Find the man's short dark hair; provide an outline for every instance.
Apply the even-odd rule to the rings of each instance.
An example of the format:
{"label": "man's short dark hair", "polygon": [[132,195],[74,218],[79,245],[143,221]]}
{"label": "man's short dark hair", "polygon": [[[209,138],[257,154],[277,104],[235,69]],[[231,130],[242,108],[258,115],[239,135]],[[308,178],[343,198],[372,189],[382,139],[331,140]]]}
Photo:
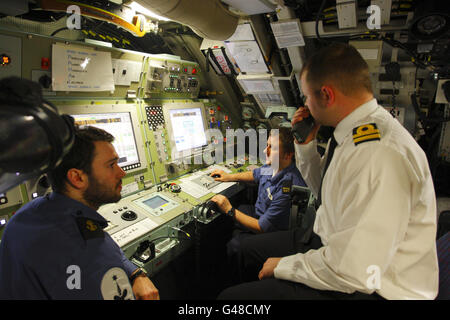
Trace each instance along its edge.
{"label": "man's short dark hair", "polygon": [[83,128],[75,127],[75,141],[70,151],[63,159],[60,165],[56,168],[48,173],[48,176],[52,186],[53,191],[60,193],[66,191],[65,186],[67,179],[67,173],[72,167],[83,171],[89,175],[91,174],[91,167],[95,154],[95,141],[104,141],[110,143],[114,141],[114,137],[104,130],[94,127],[88,126]]}
{"label": "man's short dark hair", "polygon": [[[284,154],[288,154],[293,153],[295,152],[294,143],[294,138],[292,134],[291,129],[286,127],[280,127],[276,128],[278,131],[279,143],[281,151]],[[272,136],[272,132],[271,130],[271,134]]]}
{"label": "man's short dark hair", "polygon": [[353,46],[343,43],[334,43],[321,49],[316,53],[310,57],[302,69],[300,76],[307,72],[306,81],[317,94],[326,81],[330,81],[345,95],[349,96],[364,89],[368,92],[372,93],[372,87],[369,74],[369,69],[367,64],[360,54]]}

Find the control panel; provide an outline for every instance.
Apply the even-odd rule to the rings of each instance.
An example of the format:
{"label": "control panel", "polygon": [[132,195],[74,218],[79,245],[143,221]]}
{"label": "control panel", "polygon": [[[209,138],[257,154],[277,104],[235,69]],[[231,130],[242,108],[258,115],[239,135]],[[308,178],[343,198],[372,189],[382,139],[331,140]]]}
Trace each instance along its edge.
{"label": "control panel", "polygon": [[154,216],[159,216],[164,214],[176,208],[180,204],[163,194],[158,193],[154,194],[147,195],[133,201],[136,205],[147,211],[149,213]]}
{"label": "control panel", "polygon": [[148,125],[150,130],[156,130],[157,128],[165,125],[164,117],[161,105],[147,105],[145,108],[146,112],[147,120]]}
{"label": "control panel", "polygon": [[16,76],[21,77],[22,67],[22,62],[21,49],[22,51],[21,39],[17,37],[4,35],[0,35],[0,78],[11,76]]}
{"label": "control panel", "polygon": [[153,60],[149,67],[146,89],[146,93],[147,97],[151,97],[159,93],[166,93],[175,94],[175,96],[180,96],[197,97],[200,89],[199,76],[198,78],[199,69],[197,64],[180,61],[179,63],[175,63],[166,61],[160,62]]}
{"label": "control panel", "polygon": [[22,203],[22,199],[21,195],[20,188],[19,186],[16,187],[11,189],[6,192],[2,193],[0,193],[0,209],[6,208],[17,205]]}
{"label": "control panel", "polygon": [[201,187],[203,187],[207,189],[211,189],[221,183],[220,181],[217,181],[213,178],[208,174],[204,174],[206,175],[202,175],[192,180],[191,181]]}

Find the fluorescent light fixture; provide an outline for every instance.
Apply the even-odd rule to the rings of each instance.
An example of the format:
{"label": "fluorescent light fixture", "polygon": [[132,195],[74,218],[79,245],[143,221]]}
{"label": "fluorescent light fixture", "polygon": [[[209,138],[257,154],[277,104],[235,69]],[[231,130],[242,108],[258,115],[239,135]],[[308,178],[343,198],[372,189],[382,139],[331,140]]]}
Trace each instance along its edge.
{"label": "fluorescent light fixture", "polygon": [[166,21],[170,21],[170,19],[160,16],[159,15],[144,7],[138,3],[133,1],[128,6],[132,9],[146,16],[154,18],[158,20]]}
{"label": "fluorescent light fixture", "polygon": [[274,12],[277,6],[268,0],[244,0],[246,1],[238,0],[221,0],[231,6],[249,15],[261,14],[262,13]]}

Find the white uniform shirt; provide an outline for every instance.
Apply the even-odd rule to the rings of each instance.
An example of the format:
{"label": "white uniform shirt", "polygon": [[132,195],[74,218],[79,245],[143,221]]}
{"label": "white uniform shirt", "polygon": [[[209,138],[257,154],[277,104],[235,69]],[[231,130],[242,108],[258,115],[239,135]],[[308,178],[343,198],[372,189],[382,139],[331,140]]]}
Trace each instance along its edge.
{"label": "white uniform shirt", "polygon": [[[385,299],[434,299],[438,291],[438,264],[435,241],[436,231],[436,202],[434,188],[426,156],[407,130],[373,99],[357,108],[337,125],[334,134],[338,144],[324,178],[322,189],[322,204],[317,210],[314,232],[321,237],[323,248],[282,258],[274,272],[276,278],[299,282],[316,289],[351,293],[358,291],[370,294],[375,291]],[[296,156],[297,166],[313,193],[317,196],[326,155],[321,160],[315,140],[307,145],[296,145]],[[362,125],[374,124],[366,128],[373,130],[373,135],[367,136]],[[369,141],[372,136],[381,139]]]}

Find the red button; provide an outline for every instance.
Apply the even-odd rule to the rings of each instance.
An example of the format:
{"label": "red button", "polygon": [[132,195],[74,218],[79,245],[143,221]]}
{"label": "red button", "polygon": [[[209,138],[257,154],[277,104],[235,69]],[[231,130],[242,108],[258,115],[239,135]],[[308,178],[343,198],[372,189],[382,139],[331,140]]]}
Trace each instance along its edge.
{"label": "red button", "polygon": [[48,58],[41,58],[41,69],[46,70],[48,70],[50,66],[50,59]]}

